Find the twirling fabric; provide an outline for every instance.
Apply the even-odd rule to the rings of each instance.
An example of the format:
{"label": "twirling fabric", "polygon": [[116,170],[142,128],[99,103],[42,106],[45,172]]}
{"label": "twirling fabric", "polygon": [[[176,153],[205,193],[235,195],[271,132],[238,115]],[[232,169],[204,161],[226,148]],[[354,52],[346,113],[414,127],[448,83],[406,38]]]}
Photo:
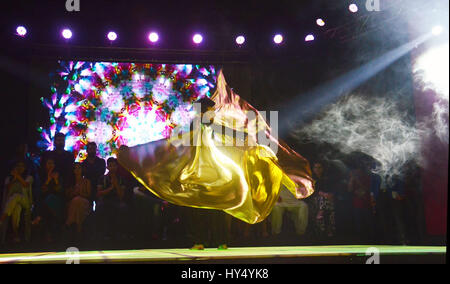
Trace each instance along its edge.
{"label": "twirling fabric", "polygon": [[[243,221],[252,224],[262,221],[269,215],[277,199],[283,185],[299,199],[309,197],[313,192],[313,186],[309,164],[304,158],[271,135],[271,130],[262,115],[236,94],[227,86],[222,72],[219,72],[216,91],[211,98],[215,103],[211,124],[200,123],[198,118],[196,126],[188,132],[173,135],[168,139],[160,140],[133,147],[122,147],[118,153],[118,162],[132,173],[134,177],[156,196],[177,205],[221,210]],[[276,145],[275,149],[261,143],[261,133],[265,134],[266,144]]]}

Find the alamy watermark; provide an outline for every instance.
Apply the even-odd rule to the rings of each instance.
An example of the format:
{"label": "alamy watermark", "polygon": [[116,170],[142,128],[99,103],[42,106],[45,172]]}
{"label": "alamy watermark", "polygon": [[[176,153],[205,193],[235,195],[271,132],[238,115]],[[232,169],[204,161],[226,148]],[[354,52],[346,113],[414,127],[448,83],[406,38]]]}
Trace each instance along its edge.
{"label": "alamy watermark", "polygon": [[[276,155],[278,148],[278,111],[269,111],[270,129],[266,122],[267,114],[265,111],[256,112],[251,110],[240,112],[241,111],[227,113],[226,118],[221,116],[220,112],[216,113],[213,109],[205,112],[201,113],[201,103],[194,103],[193,106],[196,113],[202,115],[196,115],[189,127],[188,132],[185,125],[179,125],[173,129],[169,142],[175,146],[195,146],[208,145],[212,138],[215,146],[228,146],[233,147],[250,146],[267,146],[271,151],[270,155]],[[202,129],[202,125],[208,125],[208,129]],[[218,123],[213,123],[217,119]],[[222,118],[226,121],[221,122]]]}
{"label": "alamy watermark", "polygon": [[[78,11],[76,12],[80,11],[80,0],[66,0],[66,2],[65,6],[67,11],[69,12]],[[367,11],[371,12],[376,11],[381,11],[380,4],[380,0],[366,0],[366,7]]]}
{"label": "alamy watermark", "polygon": [[68,247],[66,251],[66,256],[68,256],[67,261],[66,259],[66,264],[80,264],[80,262],[79,249],[75,247]]}
{"label": "alamy watermark", "polygon": [[380,264],[380,251],[378,248],[374,247],[368,247],[365,254],[368,256],[371,256],[366,260],[366,264]]}
{"label": "alamy watermark", "polygon": [[80,0],[66,0],[65,7],[68,12],[72,12],[75,11],[79,12],[80,10]]}
{"label": "alamy watermark", "polygon": [[366,7],[367,11],[372,12],[377,11],[377,12],[381,11],[380,2],[380,0],[366,0]]}

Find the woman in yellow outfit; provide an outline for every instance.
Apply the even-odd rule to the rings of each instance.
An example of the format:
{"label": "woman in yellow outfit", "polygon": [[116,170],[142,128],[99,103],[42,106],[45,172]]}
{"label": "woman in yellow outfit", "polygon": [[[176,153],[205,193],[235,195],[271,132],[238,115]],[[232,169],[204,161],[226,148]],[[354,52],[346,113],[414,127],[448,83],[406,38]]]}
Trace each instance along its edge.
{"label": "woman in yellow outfit", "polygon": [[11,176],[7,177],[5,184],[4,199],[4,204],[2,207],[3,211],[0,217],[0,227],[2,242],[4,241],[7,227],[7,217],[11,217],[11,222],[14,235],[14,242],[20,242],[19,233],[19,227],[23,216],[25,224],[25,236],[28,241],[30,239],[31,227],[32,188],[33,179],[30,175],[26,175],[26,168],[25,163],[20,161],[16,163],[16,164],[11,172]]}
{"label": "woman in yellow outfit", "polygon": [[[121,147],[118,153],[118,161],[133,174],[133,176],[155,195],[176,205],[221,210],[247,223],[254,224],[264,220],[270,213],[278,197],[282,184],[298,199],[306,198],[313,193],[311,173],[308,161],[271,135],[271,130],[260,113],[236,94],[227,86],[222,72],[219,72],[216,91],[211,98],[212,103],[201,111],[202,115],[196,118],[190,131],[183,133],[173,132],[169,138],[133,147]],[[276,148],[258,143],[262,133]]]}

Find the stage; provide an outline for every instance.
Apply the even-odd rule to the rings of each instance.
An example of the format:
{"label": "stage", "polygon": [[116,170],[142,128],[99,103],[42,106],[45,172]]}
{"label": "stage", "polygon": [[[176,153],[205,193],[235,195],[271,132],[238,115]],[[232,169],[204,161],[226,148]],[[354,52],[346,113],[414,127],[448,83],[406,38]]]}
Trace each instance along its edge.
{"label": "stage", "polygon": [[[226,250],[221,250],[210,248],[201,251],[185,249],[152,249],[130,250],[90,251],[81,251],[78,255],[79,263],[142,263],[175,264],[255,264],[300,263],[359,263],[364,264],[370,258],[374,256],[373,251],[369,248],[376,248],[379,252],[379,260],[380,264],[395,263],[446,263],[446,247],[442,246],[390,246],[382,245],[378,246],[356,245],[341,245],[339,246],[290,246],[268,247],[233,247]],[[14,263],[29,264],[51,264],[72,262],[76,261],[77,254],[62,252],[39,252],[37,253],[22,253],[0,254],[0,264]]]}

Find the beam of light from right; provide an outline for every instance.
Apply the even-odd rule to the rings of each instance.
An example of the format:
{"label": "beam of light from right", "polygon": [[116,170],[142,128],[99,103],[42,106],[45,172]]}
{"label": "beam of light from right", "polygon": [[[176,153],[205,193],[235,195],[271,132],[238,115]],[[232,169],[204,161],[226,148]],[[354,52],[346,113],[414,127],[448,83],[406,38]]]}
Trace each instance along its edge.
{"label": "beam of light from right", "polygon": [[430,38],[433,34],[429,33],[388,52],[385,54],[360,67],[349,72],[310,91],[303,95],[296,98],[289,102],[286,106],[281,108],[279,112],[290,114],[279,120],[279,137],[286,137],[294,126],[297,128],[302,126],[305,122],[316,114],[324,107],[333,102],[341,96],[355,89],[363,83],[415,48]]}

